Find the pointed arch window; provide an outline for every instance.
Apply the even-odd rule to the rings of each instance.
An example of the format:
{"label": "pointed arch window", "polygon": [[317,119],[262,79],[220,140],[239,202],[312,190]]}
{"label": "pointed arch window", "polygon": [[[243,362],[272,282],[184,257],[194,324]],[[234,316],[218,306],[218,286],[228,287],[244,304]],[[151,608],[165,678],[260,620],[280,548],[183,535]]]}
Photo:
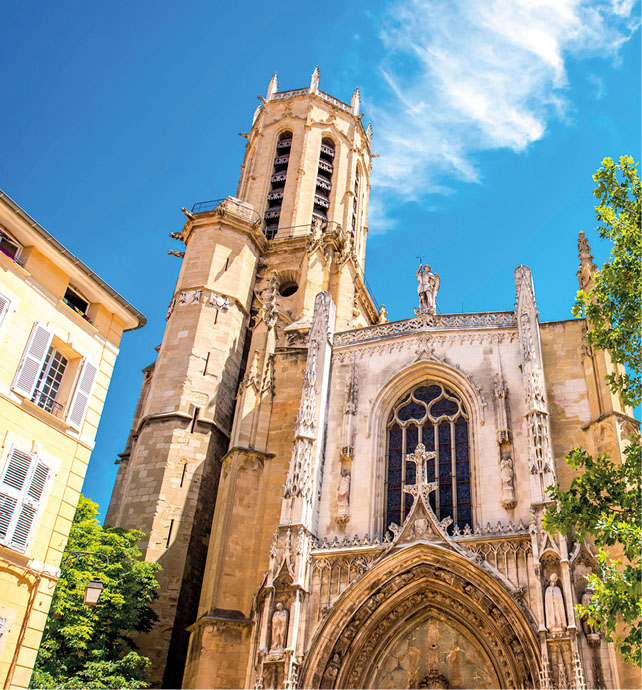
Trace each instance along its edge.
{"label": "pointed arch window", "polygon": [[415,467],[413,463],[406,463],[406,455],[414,452],[417,445],[422,442],[427,450],[436,452],[435,458],[428,461],[428,481],[438,482],[438,489],[430,494],[430,503],[439,521],[451,516],[453,521],[448,530],[451,534],[455,524],[462,531],[467,524],[472,526],[468,415],[462,402],[456,394],[441,384],[426,382],[415,387],[394,405],[387,424],[387,455],[384,528],[393,522],[401,526],[412,505],[412,496],[403,493],[403,485],[415,483]]}
{"label": "pointed arch window", "polygon": [[334,169],[335,145],[331,138],[326,137],[322,139],[318,168],[314,200],[313,218],[318,218],[325,222],[328,218],[328,212],[330,204],[330,195],[332,188],[332,178]]}
{"label": "pointed arch window", "polygon": [[271,187],[267,197],[267,209],[264,216],[266,223],[266,227],[265,232],[267,239],[272,239],[276,236],[278,229],[290,156],[292,141],[292,132],[286,131],[281,133],[277,142],[272,174],[271,179]]}

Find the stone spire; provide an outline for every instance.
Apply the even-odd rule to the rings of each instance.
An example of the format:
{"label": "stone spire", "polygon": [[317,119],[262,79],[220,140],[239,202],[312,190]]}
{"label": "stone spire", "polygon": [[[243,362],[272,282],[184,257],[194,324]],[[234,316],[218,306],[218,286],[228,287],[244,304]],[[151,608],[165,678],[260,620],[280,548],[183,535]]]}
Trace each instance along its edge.
{"label": "stone spire", "polygon": [[352,114],[357,118],[359,114],[360,104],[360,92],[358,87],[354,90],[351,101]]}
{"label": "stone spire", "polygon": [[592,289],[594,282],[594,275],[597,267],[593,262],[593,258],[588,241],[583,231],[580,231],[578,241],[578,253],[580,261],[580,265],[577,274],[580,289],[587,293]]}
{"label": "stone spire", "polygon": [[266,100],[270,100],[277,91],[278,89],[278,80],[277,73],[275,72],[269,82],[267,91]]}

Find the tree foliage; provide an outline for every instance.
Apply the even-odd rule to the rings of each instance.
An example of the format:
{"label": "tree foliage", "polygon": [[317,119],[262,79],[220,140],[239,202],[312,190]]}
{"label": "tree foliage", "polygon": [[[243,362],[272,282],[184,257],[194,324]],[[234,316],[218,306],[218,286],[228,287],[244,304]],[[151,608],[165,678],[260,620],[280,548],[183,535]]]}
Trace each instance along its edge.
{"label": "tree foliage", "polygon": [[641,210],[640,177],[632,157],[623,156],[617,165],[609,158],[604,159],[602,166],[593,177],[597,184],[594,194],[601,202],[595,209],[599,225],[597,229],[601,238],[611,240],[613,244],[610,258],[596,274],[594,287],[588,292],[579,291],[573,311],[575,316],[586,316],[590,324],[587,340],[590,347],[609,351],[613,362],[626,366],[626,373],[609,375],[609,383],[613,392],[618,393],[625,405],[638,406],[642,400],[640,320],[642,313],[642,277],[640,216]]}
{"label": "tree foliage", "polygon": [[[140,531],[101,527],[96,520],[98,505],[81,495],[72,526],[58,581],[31,682],[31,688],[148,688],[146,677],[149,660],[138,654],[130,635],[149,631],[157,617],[149,605],[156,598],[158,585],[154,574],[161,566],[140,560],[141,553],[136,544],[142,535]],[[104,589],[96,606],[88,607],[83,603],[86,584],[96,577],[103,583]],[[77,561],[70,551],[83,551],[104,554],[109,558],[109,565],[100,571],[96,568],[104,562],[98,557],[82,556]]]}
{"label": "tree foliage", "polygon": [[[642,649],[642,604],[640,552],[642,548],[642,520],[641,516],[642,466],[640,435],[636,433],[625,448],[623,462],[614,462],[607,454],[596,457],[579,448],[574,448],[564,460],[581,473],[573,479],[568,492],[556,485],[548,491],[556,506],[545,515],[545,527],[552,532],[558,529],[564,534],[573,533],[580,539],[590,536],[598,548],[599,572],[590,576],[588,584],[595,592],[587,608],[578,605],[578,614],[588,617],[588,623],[603,630],[607,641],[614,641],[626,660],[640,666]],[[594,193],[600,202],[596,209],[600,236],[613,242],[610,258],[596,274],[593,288],[587,293],[579,291],[573,312],[577,316],[586,315],[589,328],[586,339],[591,347],[608,351],[613,361],[626,367],[626,372],[609,375],[607,380],[613,392],[618,394],[624,405],[639,405],[641,401],[640,323],[641,309],[640,284],[641,280],[640,179],[632,157],[621,157],[618,165],[607,157],[593,178],[598,183]]]}

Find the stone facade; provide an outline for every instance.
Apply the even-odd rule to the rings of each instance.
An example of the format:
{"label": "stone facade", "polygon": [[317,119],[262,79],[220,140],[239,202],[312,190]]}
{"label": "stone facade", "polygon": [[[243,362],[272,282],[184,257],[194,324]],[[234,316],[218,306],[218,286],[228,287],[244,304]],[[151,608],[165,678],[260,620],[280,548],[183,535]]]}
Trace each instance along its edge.
{"label": "stone facade", "polygon": [[[606,354],[585,349],[583,320],[540,324],[530,270],[524,265],[515,269],[516,304],[512,311],[449,315],[435,313],[439,276],[427,265],[418,271],[418,306],[409,303],[407,319],[390,323],[369,297],[363,276],[372,129],[361,126],[358,91],[348,106],[319,90],[316,69],[309,88],[280,93],[274,76],[250,129],[237,197],[195,206],[178,238],[186,243],[182,267],[157,363],[146,370],[141,400],[119,472],[107,521],[148,531],[146,557],[164,563],[158,627],[140,645],[154,660],[157,681],[171,687],[182,687],[252,688],[337,687],[628,687],[632,677],[601,638],[577,621],[574,606],[585,594],[585,575],[597,566],[590,546],[542,531],[548,485],[572,480],[562,458],[573,445],[604,449],[619,458],[634,421],[607,389],[603,377],[612,367]],[[209,294],[226,301],[227,310],[213,321]],[[585,287],[592,269],[580,272]]]}
{"label": "stone facade", "polygon": [[[28,687],[75,512],[123,332],[144,326],[144,317],[50,235],[7,196],[0,192],[0,683],[7,688]],[[82,563],[91,569],[92,562]]]}

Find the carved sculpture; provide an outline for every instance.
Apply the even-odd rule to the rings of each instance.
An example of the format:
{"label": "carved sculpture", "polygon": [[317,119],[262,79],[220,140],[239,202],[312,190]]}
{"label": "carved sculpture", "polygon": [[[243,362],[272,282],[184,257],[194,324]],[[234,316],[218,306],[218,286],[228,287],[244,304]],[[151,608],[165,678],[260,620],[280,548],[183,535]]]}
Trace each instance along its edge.
{"label": "carved sculpture", "polygon": [[436,314],[436,296],[440,283],[440,278],[438,274],[431,272],[431,268],[428,264],[420,266],[416,273],[418,284],[417,290],[420,302],[419,313]]}
{"label": "carved sculpture", "polygon": [[594,281],[594,275],[597,267],[594,263],[590,247],[583,231],[580,231],[578,241],[578,253],[580,261],[580,265],[577,273],[578,281],[580,289],[587,292],[592,288]]}
{"label": "carved sculpture", "polygon": [[271,651],[283,650],[286,644],[288,616],[288,611],[280,601],[276,604],[275,610],[272,616],[271,629]]}
{"label": "carved sculpture", "polygon": [[388,313],[386,309],[384,304],[382,304],[379,311],[378,323],[380,324],[384,324],[388,322]]}
{"label": "carved sculpture", "polygon": [[[582,624],[584,632],[589,640],[599,639],[599,634],[596,628],[588,623],[588,614],[584,614],[582,618]],[[584,608],[588,607],[595,591],[590,587],[587,586],[586,590],[583,593],[581,599],[581,604]]]}
{"label": "carved sculpture", "polygon": [[337,522],[346,522],[349,515],[349,503],[351,479],[351,474],[347,473],[342,474],[338,484],[337,495]]}
{"label": "carved sculpture", "polygon": [[508,440],[500,445],[500,474],[502,486],[502,498],[501,500],[503,507],[509,510],[515,508],[516,504],[514,488],[514,473],[512,456],[512,445]]}
{"label": "carved sculpture", "polygon": [[565,632],[567,627],[566,613],[562,593],[557,584],[558,576],[554,572],[549,579],[549,584],[545,592],[545,609],[546,627],[550,633],[557,634]]}

